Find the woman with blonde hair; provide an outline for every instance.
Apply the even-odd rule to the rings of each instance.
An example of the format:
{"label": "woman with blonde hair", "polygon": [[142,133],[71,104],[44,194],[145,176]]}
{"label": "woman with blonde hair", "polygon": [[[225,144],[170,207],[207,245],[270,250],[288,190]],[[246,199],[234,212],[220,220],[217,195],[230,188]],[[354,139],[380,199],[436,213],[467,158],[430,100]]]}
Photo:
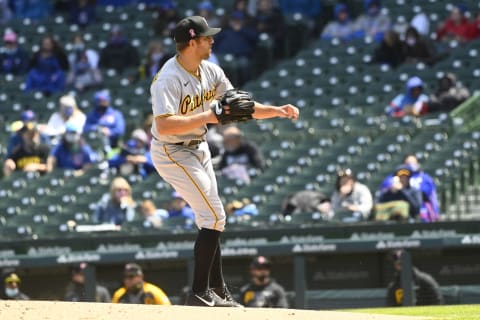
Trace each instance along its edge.
{"label": "woman with blonde hair", "polygon": [[96,223],[109,223],[117,225],[121,225],[126,221],[133,221],[135,214],[135,210],[136,204],[132,196],[132,189],[127,180],[122,177],[115,177],[112,181],[109,194],[104,194],[98,203],[95,211],[93,215],[93,221]]}
{"label": "woman with blonde hair", "polygon": [[86,119],[85,115],[78,107],[74,96],[70,95],[65,95],[59,98],[59,110],[53,113],[50,117],[45,129],[44,129],[42,133],[49,136],[54,137],[59,136],[65,133],[67,123],[70,123],[76,127],[83,129]]}

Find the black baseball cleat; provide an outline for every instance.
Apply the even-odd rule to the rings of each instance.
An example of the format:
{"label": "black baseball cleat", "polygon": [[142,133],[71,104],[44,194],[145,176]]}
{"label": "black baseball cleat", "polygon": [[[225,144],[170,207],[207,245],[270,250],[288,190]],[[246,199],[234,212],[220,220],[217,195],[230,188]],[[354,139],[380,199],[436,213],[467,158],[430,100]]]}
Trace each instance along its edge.
{"label": "black baseball cleat", "polygon": [[227,307],[245,307],[239,303],[235,300],[230,292],[226,286],[223,286],[225,287],[212,289],[213,293],[213,295],[217,297],[218,302],[218,306]]}
{"label": "black baseball cleat", "polygon": [[212,307],[216,306],[216,300],[220,299],[214,295],[211,289],[209,289],[204,292],[200,293],[196,293],[192,292],[188,295],[186,300],[185,305],[192,306],[203,306]]}

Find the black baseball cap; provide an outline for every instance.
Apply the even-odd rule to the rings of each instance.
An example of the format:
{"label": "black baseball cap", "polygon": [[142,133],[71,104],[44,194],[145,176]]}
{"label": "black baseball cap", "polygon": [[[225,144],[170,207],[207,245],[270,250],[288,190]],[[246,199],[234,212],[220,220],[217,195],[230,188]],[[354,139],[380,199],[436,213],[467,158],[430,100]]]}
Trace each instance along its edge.
{"label": "black baseball cap", "polygon": [[173,32],[175,42],[180,43],[187,42],[192,39],[202,36],[212,36],[220,32],[222,28],[213,28],[209,27],[207,22],[205,18],[200,16],[191,16],[185,18],[178,22]]}
{"label": "black baseball cap", "polygon": [[138,264],[134,263],[127,263],[124,268],[124,276],[135,276],[142,275],[143,273],[141,268]]}
{"label": "black baseball cap", "polygon": [[266,257],[262,256],[257,256],[259,257],[256,257],[251,261],[250,266],[251,269],[270,269],[271,265],[271,262]]}

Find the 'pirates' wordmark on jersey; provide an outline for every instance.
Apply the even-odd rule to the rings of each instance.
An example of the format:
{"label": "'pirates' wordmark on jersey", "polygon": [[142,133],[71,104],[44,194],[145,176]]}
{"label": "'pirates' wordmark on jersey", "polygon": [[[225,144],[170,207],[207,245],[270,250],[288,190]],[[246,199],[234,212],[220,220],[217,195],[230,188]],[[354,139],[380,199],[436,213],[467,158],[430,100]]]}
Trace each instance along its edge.
{"label": "'pirates' wordmark on jersey", "polygon": [[183,115],[187,115],[187,114],[192,112],[199,108],[201,108],[205,102],[209,103],[215,98],[216,92],[216,88],[207,90],[203,90],[202,95],[196,94],[193,97],[189,94],[185,96],[181,102],[179,109],[179,113]]}

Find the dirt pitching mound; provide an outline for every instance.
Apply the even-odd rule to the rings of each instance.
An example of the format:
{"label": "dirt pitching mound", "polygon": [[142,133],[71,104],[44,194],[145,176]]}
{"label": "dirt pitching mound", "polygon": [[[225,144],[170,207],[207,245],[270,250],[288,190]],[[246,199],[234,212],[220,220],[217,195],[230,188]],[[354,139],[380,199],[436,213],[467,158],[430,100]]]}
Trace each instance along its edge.
{"label": "dirt pitching mound", "polygon": [[53,301],[0,301],[0,319],[5,320],[115,320],[218,320],[308,320],[402,320],[422,319],[417,317],[391,316],[329,311],[320,311],[285,309],[225,308],[188,307],[184,306],[165,306],[139,305],[65,302]]}

